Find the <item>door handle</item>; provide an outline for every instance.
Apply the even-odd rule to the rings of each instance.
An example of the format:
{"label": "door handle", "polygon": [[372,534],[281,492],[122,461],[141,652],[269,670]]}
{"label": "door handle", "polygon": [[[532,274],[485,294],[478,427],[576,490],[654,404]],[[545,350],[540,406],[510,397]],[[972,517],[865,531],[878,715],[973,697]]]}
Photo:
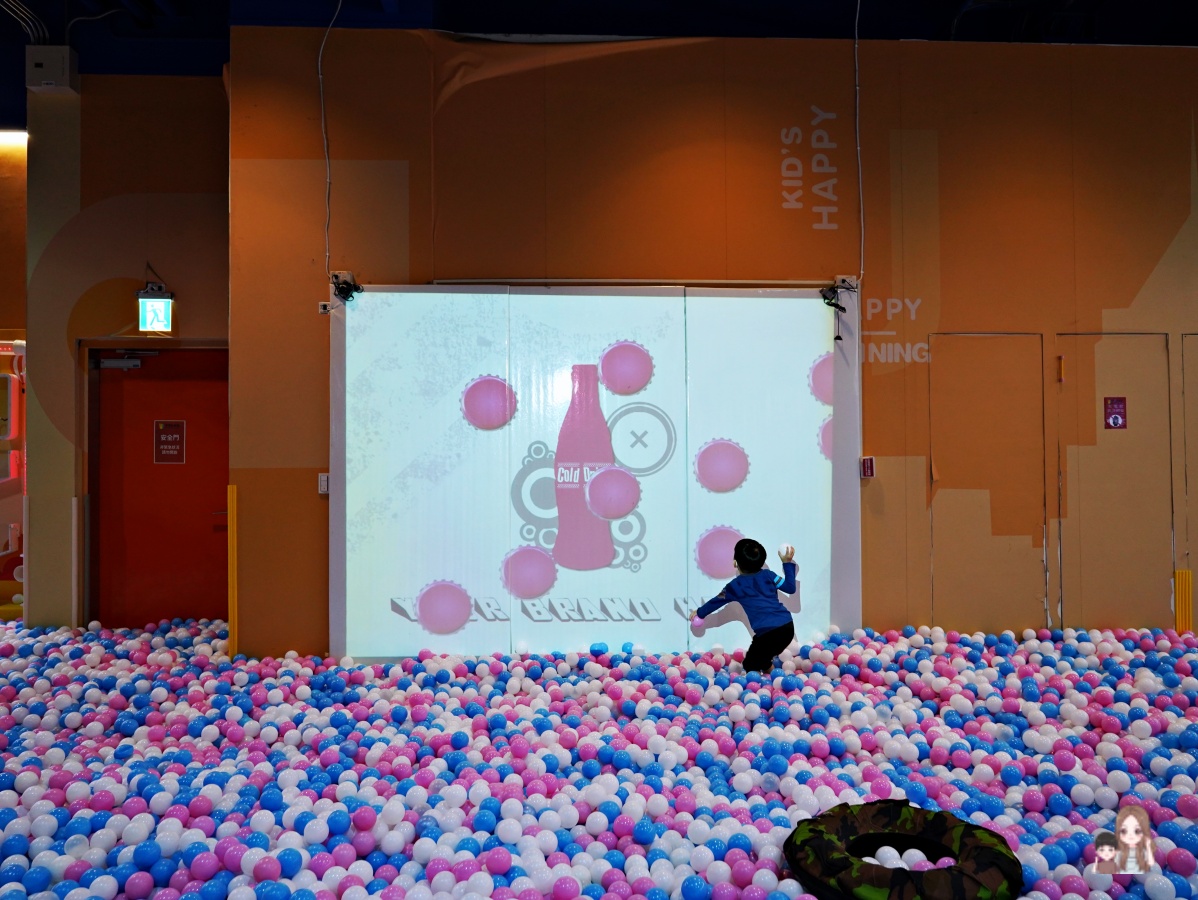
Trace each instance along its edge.
{"label": "door handle", "polygon": [[227,510],[222,510],[224,511],[215,511],[211,514],[213,515],[227,515]]}

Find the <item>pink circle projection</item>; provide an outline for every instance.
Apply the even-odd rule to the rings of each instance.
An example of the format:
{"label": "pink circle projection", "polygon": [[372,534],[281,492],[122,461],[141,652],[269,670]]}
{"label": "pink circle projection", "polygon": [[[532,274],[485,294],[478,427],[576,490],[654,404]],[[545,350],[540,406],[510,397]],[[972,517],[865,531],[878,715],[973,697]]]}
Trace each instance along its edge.
{"label": "pink circle projection", "polygon": [[630,395],[641,391],[651,380],[654,369],[652,358],[644,347],[632,341],[620,341],[608,347],[601,356],[599,367],[601,380],[607,389],[618,395]]}
{"label": "pink circle projection", "polygon": [[454,582],[446,581],[436,581],[426,586],[419,594],[416,601],[417,620],[424,629],[435,634],[451,634],[461,629],[468,621],[473,611],[473,601],[464,588]]}
{"label": "pink circle projection", "polygon": [[827,405],[833,405],[833,383],[834,361],[833,354],[829,352],[820,357],[812,366],[809,375],[809,385],[812,395],[821,402]]}
{"label": "pink circle projection", "polygon": [[736,574],[733,564],[733,553],[736,542],[744,537],[742,533],[735,529],[727,526],[717,526],[706,531],[698,540],[695,551],[697,565],[703,573],[713,578],[729,578]]}
{"label": "pink circle projection", "polygon": [[829,416],[822,424],[819,429],[818,438],[821,452],[828,460],[832,460],[833,446],[833,417]]}
{"label": "pink circle projection", "polygon": [[502,427],[510,422],[516,412],[517,400],[514,390],[502,377],[487,375],[475,379],[468,385],[463,393],[461,403],[463,415],[470,424],[481,430],[494,430]]}
{"label": "pink circle projection", "polygon": [[700,484],[710,491],[721,493],[736,490],[745,480],[749,471],[749,460],[745,451],[736,442],[725,439],[716,439],[705,444],[698,452],[695,459],[695,475]]}
{"label": "pink circle projection", "polygon": [[620,519],[632,513],[638,504],[641,496],[639,483],[634,475],[619,466],[609,466],[602,469],[591,478],[586,487],[586,499],[588,507],[594,515],[610,520]]}
{"label": "pink circle projection", "polygon": [[502,577],[505,587],[516,597],[522,599],[532,599],[543,595],[552,587],[556,580],[557,574],[556,566],[550,554],[544,549],[534,546],[523,546],[512,551],[504,558],[502,566]]}

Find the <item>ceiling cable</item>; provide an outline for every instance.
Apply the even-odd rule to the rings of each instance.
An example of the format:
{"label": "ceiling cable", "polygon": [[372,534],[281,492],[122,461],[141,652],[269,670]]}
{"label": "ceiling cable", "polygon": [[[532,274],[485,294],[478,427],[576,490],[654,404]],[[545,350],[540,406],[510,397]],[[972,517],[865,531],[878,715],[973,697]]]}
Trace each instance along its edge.
{"label": "ceiling cable", "polygon": [[326,189],[325,194],[326,216],[324,229],[325,235],[325,253],[326,275],[332,282],[332,275],[330,267],[331,183],[331,162],[326,114],[323,68],[323,56],[327,40],[341,10],[343,0],[338,0],[336,8],[323,37],[318,54],[318,64],[317,69],[320,99],[321,117],[321,126],[326,167]]}
{"label": "ceiling cable", "polygon": [[855,126],[859,203],[859,226],[860,230],[859,261],[859,272],[857,284],[858,300],[863,279],[865,262],[865,209],[863,191],[863,175],[861,141],[860,91],[861,87],[859,52],[859,24],[861,8],[861,0],[857,0],[856,13],[854,24]]}
{"label": "ceiling cable", "polygon": [[38,43],[38,37],[30,20],[9,4],[8,0],[0,0],[0,6],[12,16],[20,25],[25,32],[31,43]]}
{"label": "ceiling cable", "polygon": [[65,29],[64,39],[64,43],[68,43],[69,39],[70,29],[76,22],[98,20],[117,13],[129,11],[124,8],[116,8],[97,15],[76,17],[68,22]]}
{"label": "ceiling cable", "polygon": [[49,34],[47,28],[38,16],[20,0],[6,0],[6,5],[21,12],[26,16],[33,26],[35,34],[35,41],[41,43],[47,43],[49,40]]}

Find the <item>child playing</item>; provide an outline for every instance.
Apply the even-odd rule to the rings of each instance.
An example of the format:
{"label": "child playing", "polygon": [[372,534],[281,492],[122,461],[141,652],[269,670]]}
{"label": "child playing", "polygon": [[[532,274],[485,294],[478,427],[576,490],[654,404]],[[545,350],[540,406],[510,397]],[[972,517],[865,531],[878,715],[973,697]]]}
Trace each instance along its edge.
{"label": "child playing", "polygon": [[778,589],[788,594],[795,594],[797,566],[793,561],[794,549],[788,546],[778,553],[784,567],[785,577],[777,575],[765,567],[767,553],[759,542],[746,538],[737,542],[734,548],[734,566],[739,574],[725,586],[719,595],[700,607],[691,623],[698,628],[706,617],[733,600],[742,604],[754,636],[743,663],[745,672],[766,672],[771,668],[774,658],[790,644],[795,635],[792,615],[778,599]]}

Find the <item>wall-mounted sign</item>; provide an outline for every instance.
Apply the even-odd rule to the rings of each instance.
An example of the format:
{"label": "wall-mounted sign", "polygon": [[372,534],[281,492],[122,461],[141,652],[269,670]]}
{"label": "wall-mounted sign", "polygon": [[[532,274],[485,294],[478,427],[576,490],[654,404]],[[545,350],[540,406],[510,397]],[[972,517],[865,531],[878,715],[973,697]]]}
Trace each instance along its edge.
{"label": "wall-mounted sign", "polygon": [[186,422],[181,420],[154,420],[154,464],[185,464],[186,434]]}
{"label": "wall-mounted sign", "polygon": [[1104,424],[1106,429],[1127,429],[1127,408],[1126,397],[1104,397]]}
{"label": "wall-mounted sign", "polygon": [[139,332],[167,333],[173,331],[173,314],[174,300],[169,297],[151,297],[139,296]]}

